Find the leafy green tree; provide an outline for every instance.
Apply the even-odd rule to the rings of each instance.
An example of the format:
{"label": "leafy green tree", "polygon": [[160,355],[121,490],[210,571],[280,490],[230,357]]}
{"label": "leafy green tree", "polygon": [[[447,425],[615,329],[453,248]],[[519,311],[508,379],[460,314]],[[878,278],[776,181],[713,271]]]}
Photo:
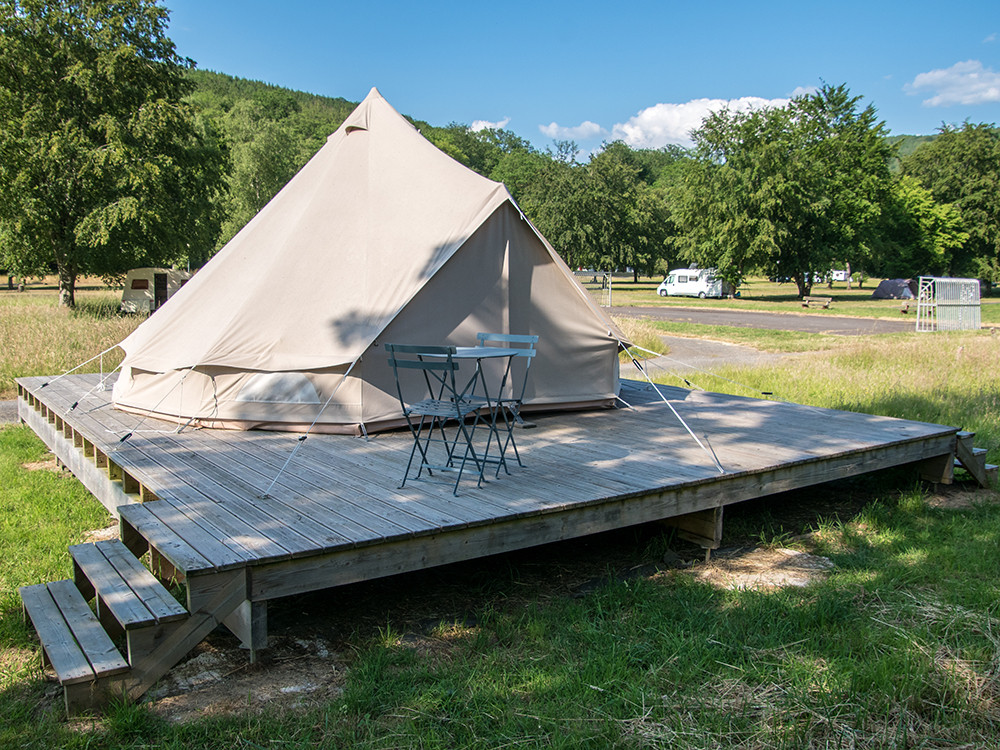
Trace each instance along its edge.
{"label": "leafy green tree", "polygon": [[973,124],[966,122],[960,127],[944,126],[934,140],[922,144],[911,154],[902,160],[903,172],[920,180],[938,202],[954,205],[961,215],[964,229],[969,236],[961,249],[954,252],[948,270],[953,274],[977,276],[995,283],[1000,281],[1000,130],[994,124]]}
{"label": "leafy green tree", "polygon": [[584,177],[572,203],[578,228],[578,251],[581,264],[608,271],[632,266],[635,274],[652,274],[658,260],[666,254],[672,225],[665,201],[642,179],[643,165],[632,149],[622,142],[608,144],[600,153],[593,156],[585,169]]}
{"label": "leafy green tree", "polygon": [[76,277],[82,273],[117,275],[138,264],[163,264],[186,256],[190,245],[210,242],[216,231],[210,211],[210,197],[221,182],[221,159],[216,143],[210,142],[180,98],[189,90],[183,72],[191,63],[178,57],[165,32],[168,12],[154,0],[0,0],[0,243],[11,266],[23,273],[54,263],[59,274],[60,305],[73,306]]}
{"label": "leafy green tree", "polygon": [[885,129],[871,105],[859,110],[860,97],[851,97],[845,86],[823,86],[817,93],[794,98],[786,107],[737,112],[722,110],[711,114],[694,134],[695,157],[685,164],[683,178],[671,195],[671,204],[682,232],[679,242],[683,256],[703,266],[716,266],[721,276],[736,286],[755,268],[795,279],[800,296],[810,294],[815,272],[828,270],[835,261],[856,263],[868,255],[868,247],[878,235],[880,211],[891,185],[887,162],[892,152],[885,139]]}
{"label": "leafy green tree", "polygon": [[296,139],[282,120],[288,115],[254,99],[237,101],[222,120],[229,149],[230,170],[227,176],[228,192],[224,204],[226,211],[218,242],[219,247],[225,244],[277,194],[299,168]]}
{"label": "leafy green tree", "polygon": [[867,268],[873,275],[891,278],[907,278],[922,275],[944,275],[950,272],[954,254],[961,249],[968,238],[968,233],[964,231],[961,214],[954,205],[937,203],[929,192],[915,177],[904,175],[895,182],[883,212],[881,238],[874,246],[874,258]]}

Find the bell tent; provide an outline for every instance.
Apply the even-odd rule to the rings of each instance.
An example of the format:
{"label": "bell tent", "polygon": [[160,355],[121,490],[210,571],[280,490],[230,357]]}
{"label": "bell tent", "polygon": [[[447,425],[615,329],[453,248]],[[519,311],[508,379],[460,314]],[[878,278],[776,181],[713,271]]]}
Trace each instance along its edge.
{"label": "bell tent", "polygon": [[353,433],[398,425],[401,413],[383,343],[471,345],[480,331],[539,335],[524,401],[529,408],[565,408],[610,405],[618,393],[618,332],[552,248],[520,211],[504,185],[480,176],[436,149],[374,89],[297,175],[184,287],[120,344],[126,353],[113,395],[117,408],[204,427],[303,431],[319,418],[314,430]]}

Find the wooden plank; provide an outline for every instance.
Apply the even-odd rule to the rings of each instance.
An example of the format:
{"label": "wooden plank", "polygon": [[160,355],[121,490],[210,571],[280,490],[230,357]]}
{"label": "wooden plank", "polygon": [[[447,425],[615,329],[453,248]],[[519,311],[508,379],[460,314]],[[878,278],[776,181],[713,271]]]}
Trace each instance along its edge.
{"label": "wooden plank", "polygon": [[47,584],[49,592],[62,613],[64,618],[81,649],[90,663],[97,678],[125,673],[129,671],[129,665],[121,655],[88,606],[73,583],[67,579]]}
{"label": "wooden plank", "polygon": [[956,457],[964,469],[969,472],[981,487],[988,488],[992,486],[987,472],[985,459],[986,451],[982,449],[976,449],[973,444],[974,433],[962,431],[956,437]]}
{"label": "wooden plank", "polygon": [[154,624],[156,619],[146,606],[134,594],[132,590],[94,543],[69,546],[69,551],[74,561],[93,585],[99,600],[99,612],[105,607],[124,629]]}
{"label": "wooden plank", "polygon": [[[167,450],[178,449],[171,454],[180,458],[182,466],[177,468],[184,473],[172,484],[177,506],[185,509],[197,507],[202,520],[221,532],[218,540],[224,544],[233,537],[255,557],[262,559],[274,559],[315,550],[316,545],[296,530],[296,526],[308,527],[311,521],[298,513],[288,513],[282,506],[270,513],[248,496],[253,492],[252,488],[238,485],[236,478],[219,471],[205,461],[199,453],[181,444],[170,435],[161,435],[156,443],[161,455]],[[344,543],[344,538],[332,530],[323,528],[318,533],[328,538],[331,544]],[[129,450],[142,453],[151,449],[147,446],[133,445]],[[165,500],[170,498],[161,489],[157,492]],[[117,420],[117,414],[108,414],[108,420]],[[146,484],[152,482],[147,470]],[[263,535],[260,529],[267,529],[269,534]],[[197,486],[197,492],[191,490],[191,486]]]}
{"label": "wooden plank", "polygon": [[72,684],[96,679],[93,668],[82,652],[45,583],[22,587],[19,591],[25,610],[33,625],[50,662],[58,677],[61,684]]}
{"label": "wooden plank", "polygon": [[46,445],[70,470],[105,507],[109,512],[116,516],[118,507],[130,501],[122,492],[119,485],[111,481],[104,472],[71,445],[43,419],[38,412],[30,411],[23,415],[24,421],[42,440]]}
{"label": "wooden plank", "polygon": [[[188,457],[187,464],[193,472],[197,472],[200,486],[209,492],[223,506],[238,506],[241,517],[251,520],[257,528],[269,528],[275,540],[291,554],[338,546],[379,534],[351,518],[343,517],[336,530],[324,525],[313,517],[325,515],[307,498],[273,494],[268,498],[261,497],[269,482],[267,477],[238,463],[235,451],[230,450],[225,454],[215,453],[196,443],[202,449]],[[388,524],[372,514],[368,520],[396,534],[410,531],[394,524]],[[239,472],[226,474],[226,469]]]}
{"label": "wooden plank", "polygon": [[[121,508],[121,519],[146,539],[175,566],[186,573],[208,570],[213,570],[215,566],[156,516],[151,513],[149,509],[154,504],[144,505],[135,504]],[[236,564],[243,563],[242,559],[237,558]]]}
{"label": "wooden plank", "polygon": [[[209,560],[214,568],[221,570],[268,558],[262,558],[257,550],[252,549],[252,543],[260,539],[262,532],[253,530],[254,539],[248,540],[243,526],[237,526],[240,536],[227,535],[227,531],[217,528],[222,525],[218,518],[228,516],[224,511],[207,515],[199,509],[199,504],[208,501],[178,502],[172,499],[164,499],[159,502],[145,505],[149,513]],[[283,551],[269,559],[284,559],[290,555]]]}
{"label": "wooden plank", "polygon": [[134,699],[140,697],[161,677],[214,629],[246,598],[246,580],[243,571],[233,571],[228,573],[216,575],[220,583],[212,597],[196,608],[192,608],[192,616],[169,634],[154,650],[134,666],[127,684],[128,695]]}
{"label": "wooden plank", "polygon": [[[295,460],[286,469],[287,474],[294,477],[295,485],[285,481],[281,484],[293,492],[300,482],[308,491],[321,490],[334,501],[330,508],[336,514],[350,517],[372,527],[371,516],[391,522],[396,528],[383,530],[375,523],[372,530],[383,535],[398,534],[399,530],[414,531],[431,526],[457,525],[464,522],[463,504],[460,500],[448,506],[433,496],[408,498],[405,504],[399,502],[398,487],[386,481],[382,472],[359,471],[352,457],[348,458],[327,442],[317,436],[301,445]],[[247,443],[247,461],[257,460],[274,476],[283,464],[291,449],[273,440],[265,440],[260,436],[252,436]]]}
{"label": "wooden plank", "polygon": [[163,623],[184,619],[188,613],[135,557],[131,555],[121,542],[117,540],[97,541],[96,546],[158,623]]}

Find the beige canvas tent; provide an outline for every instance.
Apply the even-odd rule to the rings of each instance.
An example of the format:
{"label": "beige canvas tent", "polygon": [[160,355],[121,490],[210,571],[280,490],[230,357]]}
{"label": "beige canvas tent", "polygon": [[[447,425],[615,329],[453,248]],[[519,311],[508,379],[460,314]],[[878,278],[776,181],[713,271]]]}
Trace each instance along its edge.
{"label": "beige canvas tent", "polygon": [[617,394],[618,333],[546,241],[524,217],[504,186],[468,170],[429,143],[373,89],[309,163],[187,284],[121,344],[126,353],[113,402],[121,409],[211,427],[303,430],[319,416],[318,430],[349,433],[398,424],[401,413],[383,343],[474,345],[477,332],[530,333],[540,337],[524,401],[533,408],[609,405]]}

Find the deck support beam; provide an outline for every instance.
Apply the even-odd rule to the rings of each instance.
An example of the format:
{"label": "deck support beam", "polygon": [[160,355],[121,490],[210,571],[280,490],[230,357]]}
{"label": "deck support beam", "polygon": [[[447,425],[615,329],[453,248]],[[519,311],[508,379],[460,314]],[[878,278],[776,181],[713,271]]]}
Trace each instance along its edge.
{"label": "deck support beam", "polygon": [[267,602],[244,600],[227,618],[223,620],[223,624],[241,641],[241,647],[250,651],[250,663],[255,663],[257,658],[257,652],[266,648],[268,644],[267,627]]}
{"label": "deck support beam", "polygon": [[954,467],[955,453],[950,453],[938,456],[918,462],[917,466],[922,480],[933,483],[949,485],[953,483],[954,479]]}
{"label": "deck support beam", "polygon": [[710,550],[717,549],[721,546],[723,523],[723,507],[720,506],[665,519],[662,523],[669,527],[675,528],[679,537],[702,547],[706,552],[706,558],[710,555]]}

